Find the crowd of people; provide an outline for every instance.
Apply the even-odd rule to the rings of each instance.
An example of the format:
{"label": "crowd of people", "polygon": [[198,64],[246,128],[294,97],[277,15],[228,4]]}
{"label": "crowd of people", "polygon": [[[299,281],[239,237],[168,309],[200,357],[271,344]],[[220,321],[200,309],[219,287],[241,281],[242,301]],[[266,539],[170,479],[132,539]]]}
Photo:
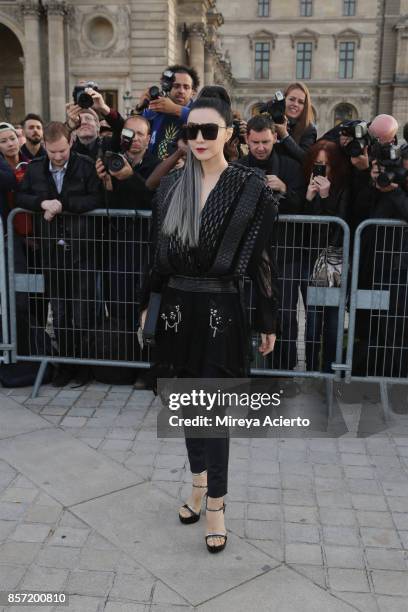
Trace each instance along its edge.
{"label": "crowd of people", "polygon": [[[30,112],[18,127],[6,122],[0,123],[0,210],[4,225],[12,208],[19,207],[42,215],[19,213],[14,218],[15,271],[22,274],[34,269],[44,271],[45,287],[43,296],[36,296],[36,325],[48,331],[52,320],[52,334],[38,344],[40,350],[64,357],[119,359],[124,361],[147,360],[136,344],[137,308],[143,301],[143,273],[153,254],[148,243],[156,244],[155,223],[150,235],[145,219],[111,216],[115,210],[157,211],[159,187],[169,178],[187,180],[187,161],[193,145],[207,149],[217,137],[213,122],[195,127],[190,117],[191,107],[207,95],[194,68],[178,65],[166,69],[160,88],[153,87],[144,91],[134,112],[126,119],[107,105],[95,82],[82,83],[74,90],[74,101],[68,103],[66,123],[52,121],[45,126],[41,117]],[[293,83],[285,90],[283,100],[268,102],[265,110],[245,121],[234,111],[225,127],[232,132],[224,144],[224,155],[229,165],[259,174],[278,203],[279,215],[318,215],[327,218],[327,224],[277,223],[271,257],[276,265],[276,282],[267,295],[277,312],[276,325],[277,343],[265,362],[271,369],[292,370],[298,366],[299,304],[301,299],[305,312],[305,361],[307,370],[331,372],[336,356],[338,307],[308,306],[308,287],[312,285],[338,286],[339,278],[331,272],[341,271],[343,237],[340,225],[330,222],[330,216],[342,219],[349,225],[352,237],[361,220],[378,218],[408,221],[408,144],[397,144],[398,122],[390,115],[379,115],[370,122],[359,120],[347,121],[318,137],[310,94],[304,83]],[[408,375],[408,322],[407,301],[408,235],[404,229],[397,235],[372,229],[364,234],[362,243],[360,287],[369,288],[392,286],[388,312],[379,312],[374,326],[369,311],[358,312],[356,332],[358,343],[356,374],[370,362],[369,349],[374,344],[382,346],[382,354],[370,366],[370,374],[399,377]],[[92,374],[88,367],[62,363],[54,368],[53,384],[63,385],[73,378],[83,382]],[[29,339],[24,313],[31,308],[27,294],[20,292],[17,296],[18,338],[22,355]],[[97,337],[98,326],[113,333],[125,332],[132,350],[127,352],[119,342],[115,355],[104,348],[113,344]],[[105,219],[80,216],[94,209],[107,209]],[[387,347],[394,351],[396,338],[400,349],[392,364],[387,357]],[[148,384],[140,370],[137,386]],[[85,331],[94,328],[93,338]]]}

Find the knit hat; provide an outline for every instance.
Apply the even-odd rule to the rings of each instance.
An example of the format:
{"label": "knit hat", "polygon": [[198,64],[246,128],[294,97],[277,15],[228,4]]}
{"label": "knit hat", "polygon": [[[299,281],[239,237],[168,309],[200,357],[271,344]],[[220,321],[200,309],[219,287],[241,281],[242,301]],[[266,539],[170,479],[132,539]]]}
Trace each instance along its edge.
{"label": "knit hat", "polygon": [[12,124],[5,122],[0,122],[0,133],[2,132],[12,130],[17,136],[17,132],[15,128]]}

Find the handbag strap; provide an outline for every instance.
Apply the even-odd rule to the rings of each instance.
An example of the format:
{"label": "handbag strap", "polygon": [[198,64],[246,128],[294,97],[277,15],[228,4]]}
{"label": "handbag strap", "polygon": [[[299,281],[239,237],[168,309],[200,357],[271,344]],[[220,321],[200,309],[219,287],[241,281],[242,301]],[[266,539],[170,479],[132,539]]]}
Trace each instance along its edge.
{"label": "handbag strap", "polygon": [[265,185],[257,173],[253,173],[246,181],[242,192],[229,224],[220,244],[215,260],[209,272],[211,274],[223,275],[229,273],[238,248],[250,220],[253,216],[261,193]]}

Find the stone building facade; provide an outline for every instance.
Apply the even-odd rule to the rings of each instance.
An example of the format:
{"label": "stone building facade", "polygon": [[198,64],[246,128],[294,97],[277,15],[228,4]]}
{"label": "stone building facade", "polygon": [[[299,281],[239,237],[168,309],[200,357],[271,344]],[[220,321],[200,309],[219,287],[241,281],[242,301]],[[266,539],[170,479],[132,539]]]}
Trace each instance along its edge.
{"label": "stone building facade", "polygon": [[393,113],[402,125],[408,120],[408,0],[246,0],[218,0],[217,5],[224,18],[224,23],[220,29],[222,44],[231,63],[234,80],[234,105],[248,118],[256,104],[269,98],[276,90],[285,88],[289,83],[300,80],[305,82],[311,91],[319,133],[323,133],[340,120],[348,117],[369,119],[379,112]]}
{"label": "stone building facade", "polygon": [[222,53],[217,33],[223,19],[214,0],[76,0],[0,0],[0,118],[5,118],[6,114],[3,102],[5,89],[9,90],[14,101],[11,119],[17,123],[27,111],[40,113],[47,119],[62,119],[65,115],[65,103],[71,99],[73,86],[80,80],[95,80],[106,94],[108,100],[123,112],[135,103],[140,93],[147,87],[157,83],[163,69],[171,63],[186,63],[196,67],[203,83],[222,82],[232,86],[230,64]]}

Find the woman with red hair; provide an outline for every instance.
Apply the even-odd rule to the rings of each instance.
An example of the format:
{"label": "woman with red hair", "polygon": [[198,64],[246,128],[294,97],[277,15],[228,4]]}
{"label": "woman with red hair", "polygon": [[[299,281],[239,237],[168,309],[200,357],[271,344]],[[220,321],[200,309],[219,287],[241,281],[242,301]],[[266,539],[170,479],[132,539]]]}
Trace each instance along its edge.
{"label": "woman with red hair", "polygon": [[[304,170],[308,187],[306,197],[305,214],[338,217],[348,222],[350,215],[349,165],[340,148],[336,143],[324,140],[320,140],[310,148],[304,162]],[[324,372],[332,372],[331,364],[335,361],[338,318],[338,309],[334,307],[309,306],[307,310],[306,321],[306,361],[308,370],[318,371],[322,368]],[[326,225],[313,225],[309,232],[304,233],[303,247],[304,263],[302,267],[304,279],[308,282],[312,273],[315,261],[326,247],[342,247],[343,235],[341,227],[335,223]]]}

